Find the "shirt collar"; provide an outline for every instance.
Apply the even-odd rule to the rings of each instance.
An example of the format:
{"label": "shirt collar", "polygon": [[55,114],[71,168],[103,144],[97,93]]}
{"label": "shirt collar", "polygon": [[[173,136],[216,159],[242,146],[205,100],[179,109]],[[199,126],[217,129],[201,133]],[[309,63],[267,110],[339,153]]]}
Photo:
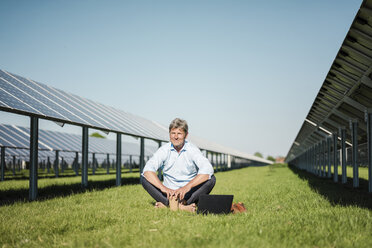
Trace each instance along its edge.
{"label": "shirt collar", "polygon": [[[186,139],[184,145],[180,151],[180,153],[187,150],[188,145],[188,141]],[[171,145],[170,150],[172,151],[176,151],[176,150],[171,142],[170,141]]]}

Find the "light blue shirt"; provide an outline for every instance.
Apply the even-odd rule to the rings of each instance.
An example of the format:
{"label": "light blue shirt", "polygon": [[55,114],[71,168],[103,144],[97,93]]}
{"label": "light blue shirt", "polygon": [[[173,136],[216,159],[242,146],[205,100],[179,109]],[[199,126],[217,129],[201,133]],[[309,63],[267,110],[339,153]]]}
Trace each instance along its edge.
{"label": "light blue shirt", "polygon": [[184,145],[180,152],[178,153],[170,142],[161,146],[147,162],[144,168],[143,172],[150,171],[157,172],[160,167],[163,171],[164,185],[169,188],[175,190],[184,186],[199,174],[208,174],[210,179],[214,172],[214,171],[212,166],[208,159],[202,154],[198,147],[187,141],[186,140]]}

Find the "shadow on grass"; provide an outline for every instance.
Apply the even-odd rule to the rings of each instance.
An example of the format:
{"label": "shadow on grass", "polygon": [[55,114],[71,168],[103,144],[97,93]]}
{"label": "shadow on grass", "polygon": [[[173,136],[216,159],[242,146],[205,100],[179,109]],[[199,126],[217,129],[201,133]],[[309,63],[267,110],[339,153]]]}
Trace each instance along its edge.
{"label": "shadow on grass", "polygon": [[306,171],[297,168],[293,166],[287,166],[302,179],[307,180],[309,185],[313,190],[322,195],[326,199],[333,205],[350,206],[358,206],[363,208],[372,209],[372,194],[368,192],[368,181],[364,179],[360,178],[359,181],[359,188],[353,188],[352,178],[348,178],[347,183],[343,184],[341,182],[341,175],[339,178],[338,183],[334,183],[333,178],[321,178]]}
{"label": "shadow on grass", "polygon": [[[83,188],[81,183],[54,185],[49,186],[38,189],[38,194],[37,201],[42,201],[51,199],[59,197],[70,196],[68,195],[78,194],[91,191],[97,191],[102,190],[113,187],[116,187],[116,179],[108,179],[110,180],[92,181],[88,181],[88,187]],[[25,189],[20,189],[8,190],[0,191],[0,206],[9,205],[13,204],[17,202],[28,202],[29,194],[29,188]],[[127,177],[122,179],[122,186],[127,185],[133,185],[140,184],[139,177]]]}

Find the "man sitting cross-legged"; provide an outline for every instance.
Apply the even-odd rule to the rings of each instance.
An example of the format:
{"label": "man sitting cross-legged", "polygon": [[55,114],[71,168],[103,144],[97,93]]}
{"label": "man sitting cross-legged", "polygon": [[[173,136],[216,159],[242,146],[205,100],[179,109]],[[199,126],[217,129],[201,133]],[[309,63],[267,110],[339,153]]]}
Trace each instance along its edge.
{"label": "man sitting cross-legged", "polygon": [[[195,204],[201,194],[209,194],[213,188],[216,181],[213,168],[209,161],[196,146],[186,140],[188,133],[188,126],[186,121],[176,118],[171,123],[169,127],[170,142],[162,146],[156,151],[151,159],[145,165],[141,178],[141,182],[146,191],[156,200],[155,207],[160,208],[169,206],[169,199],[175,196],[179,201],[179,209],[187,211],[194,212],[196,208]],[[164,182],[162,183],[158,178],[156,173],[160,167],[163,169],[163,174]]]}

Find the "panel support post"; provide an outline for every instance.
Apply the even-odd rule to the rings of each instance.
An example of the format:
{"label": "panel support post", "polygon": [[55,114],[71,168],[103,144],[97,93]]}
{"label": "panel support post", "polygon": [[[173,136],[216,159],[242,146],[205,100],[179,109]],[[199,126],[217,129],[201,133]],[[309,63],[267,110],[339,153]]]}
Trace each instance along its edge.
{"label": "panel support post", "polygon": [[313,173],[313,147],[312,145],[309,149],[309,172],[312,173]]}
{"label": "panel support post", "polygon": [[144,139],[142,136],[140,139],[140,165],[139,163],[140,174],[141,176],[144,166],[145,166],[144,161],[145,152],[144,145],[145,147],[144,143]]}
{"label": "panel support post", "polygon": [[320,177],[322,177],[322,168],[323,160],[322,162],[323,158],[323,146],[322,141],[319,141],[319,152],[318,150],[319,154],[319,172],[318,172]]}
{"label": "panel support post", "polygon": [[319,166],[319,176],[322,177],[323,169],[322,170],[323,166],[323,161],[324,157],[323,154],[324,156],[323,151],[323,143],[322,139],[319,143],[319,163],[320,161]]}
{"label": "panel support post", "polygon": [[133,163],[132,159],[132,155],[129,155],[129,170],[131,174],[132,170],[132,163]]}
{"label": "panel support post", "polygon": [[321,164],[321,142],[318,142],[317,147],[317,176],[320,176],[321,174],[321,168],[320,170]]}
{"label": "panel support post", "polygon": [[95,175],[96,167],[96,163],[95,152],[93,152],[92,155],[92,174]]}
{"label": "panel support post", "polygon": [[313,162],[312,157],[312,145],[309,149],[309,172],[312,173],[312,160]]}
{"label": "panel support post", "polygon": [[61,172],[64,173],[65,165],[65,161],[63,156],[61,159]]}
{"label": "panel support post", "polygon": [[318,164],[318,144],[315,144],[314,147],[314,175],[317,175],[317,171],[318,167],[317,168]]}
{"label": "panel support post", "polygon": [[347,181],[347,175],[346,158],[346,129],[343,127],[342,126],[339,130],[339,131],[341,138],[341,159],[342,177],[342,182],[344,185]]}
{"label": "panel support post", "polygon": [[224,166],[226,170],[227,168],[227,154],[224,154]]}
{"label": "panel support post", "polygon": [[317,172],[317,176],[320,176],[321,174],[321,168],[320,170],[321,164],[321,142],[318,142],[317,149],[318,157]]}
{"label": "panel support post", "polygon": [[320,177],[323,177],[323,173],[324,159],[325,159],[324,154],[324,144],[322,139],[320,142],[320,165],[319,170],[320,168],[320,174],[319,172]]}
{"label": "panel support post", "polygon": [[13,176],[15,176],[15,172],[16,162],[16,157],[17,156],[13,155],[13,169],[12,167]]}
{"label": "panel support post", "polygon": [[106,174],[109,174],[110,172],[110,158],[109,154],[107,154],[107,158],[106,161],[107,159],[106,168]]}
{"label": "panel support post", "polygon": [[33,116],[31,117],[30,134],[30,157],[29,178],[29,200],[32,201],[36,199],[37,198],[38,190],[37,185],[38,175],[37,171],[38,163],[38,118]]}
{"label": "panel support post", "polygon": [[4,181],[5,165],[5,147],[1,147],[1,181]]}
{"label": "panel support post", "polygon": [[221,162],[221,155],[222,154],[218,153],[216,155],[216,160],[217,166],[219,169],[219,171],[222,171]]}
{"label": "panel support post", "polygon": [[309,172],[310,172],[311,156],[311,148],[307,148],[307,153],[306,151],[307,156],[306,165],[306,171]]}
{"label": "panel support post", "polygon": [[83,126],[82,129],[82,187],[85,188],[88,186],[88,127]]}
{"label": "panel support post", "polygon": [[310,172],[311,170],[311,147],[309,147],[307,151],[307,169],[306,167],[307,172]]}
{"label": "panel support post", "polygon": [[334,169],[333,180],[334,182],[338,182],[338,168],[337,151],[337,145],[338,139],[337,132],[333,133],[333,157]]}
{"label": "panel support post", "polygon": [[[163,179],[162,168],[161,166],[158,170],[158,177],[161,182]],[[158,141],[158,148],[160,148],[162,144],[162,141]]]}
{"label": "panel support post", "polygon": [[330,178],[331,178],[332,174],[331,173],[331,137],[327,137],[327,163],[328,167],[327,172],[327,177]]}
{"label": "panel support post", "polygon": [[323,156],[322,163],[322,177],[326,177],[326,153],[327,149],[326,144],[326,140],[325,138],[322,142],[322,158]]}
{"label": "panel support post", "polygon": [[352,136],[352,157],[353,175],[353,186],[354,188],[359,187],[359,183],[358,156],[358,145],[357,132],[358,124],[357,120],[353,120],[349,122],[351,123],[350,124]]}
{"label": "panel support post", "polygon": [[57,149],[55,152],[54,170],[55,172],[55,177],[58,178],[59,176],[59,152]]}
{"label": "panel support post", "polygon": [[215,158],[215,153],[213,152],[212,151],[211,156],[212,165],[215,171],[218,172],[218,168],[216,167]]}
{"label": "panel support post", "polygon": [[121,186],[121,161],[122,143],[121,134],[119,133],[117,133],[116,152],[116,186]]}
{"label": "panel support post", "polygon": [[48,155],[47,160],[47,171],[48,175],[50,173],[51,161],[50,163],[50,158]]}
{"label": "panel support post", "polygon": [[232,165],[231,166],[232,162],[231,160],[231,156],[229,153],[227,156],[227,165],[228,169],[231,169]]}
{"label": "panel support post", "polygon": [[324,142],[324,172],[323,176],[326,177],[328,177],[327,171],[328,167],[328,138],[326,137],[323,142]]}
{"label": "panel support post", "polygon": [[309,166],[310,162],[309,164],[310,158],[310,152],[309,147],[306,151],[306,163],[305,167],[306,165],[305,169],[308,173],[309,171]]}
{"label": "panel support post", "polygon": [[365,114],[367,125],[367,135],[368,153],[368,190],[371,194],[372,190],[372,109],[368,109],[366,112],[366,116]]}
{"label": "panel support post", "polygon": [[78,156],[79,158],[79,154],[77,151],[75,154],[75,162],[74,160],[75,164],[74,168],[75,172],[75,175],[78,176],[79,168],[79,160]]}
{"label": "panel support post", "polygon": [[316,172],[316,167],[317,159],[316,148],[316,144],[314,144],[312,148],[313,164],[312,168],[312,172],[315,176]]}

